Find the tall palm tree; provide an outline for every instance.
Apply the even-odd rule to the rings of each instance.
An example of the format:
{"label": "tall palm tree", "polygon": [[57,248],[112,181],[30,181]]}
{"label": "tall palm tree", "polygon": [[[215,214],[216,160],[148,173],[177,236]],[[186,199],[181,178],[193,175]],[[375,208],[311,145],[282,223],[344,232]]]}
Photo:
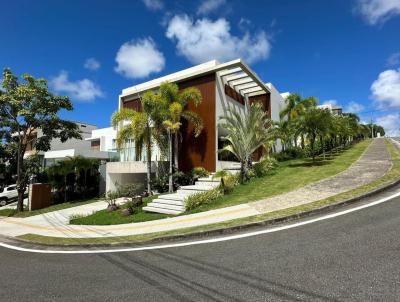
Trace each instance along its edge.
{"label": "tall palm tree", "polygon": [[147,181],[147,192],[151,195],[151,165],[153,141],[158,143],[161,150],[163,149],[162,139],[163,133],[160,120],[161,121],[163,117],[163,106],[162,101],[154,92],[146,92],[140,100],[141,102],[142,111],[141,112],[126,108],[124,108],[113,114],[112,119],[112,126],[119,128],[116,140],[117,148],[120,150],[124,149],[129,141],[133,139],[135,150],[135,160],[141,160],[142,158],[143,149],[146,150],[145,160],[147,164],[146,183]]}
{"label": "tall palm tree", "polygon": [[179,127],[172,132],[173,148],[173,158],[175,169],[179,169],[179,132],[182,120],[185,120],[191,123],[194,127],[194,132],[195,138],[201,134],[203,127],[202,119],[194,112],[187,109],[188,104],[191,103],[196,107],[201,104],[202,100],[201,92],[196,88],[190,87],[180,91],[178,85],[174,83],[165,82],[160,85],[159,95],[160,93],[160,98],[164,100],[168,107],[168,119],[174,123],[181,122],[175,125]]}
{"label": "tall palm tree", "polygon": [[296,93],[291,93],[285,100],[285,105],[284,109],[280,113],[280,119],[286,119],[290,123],[289,128],[293,130],[292,134],[295,146],[297,146],[297,139],[300,134],[302,148],[304,148],[304,136],[301,132],[301,129],[299,125],[300,121],[304,116],[304,115],[309,109],[313,108],[317,105],[318,101],[315,97],[302,98],[300,94]]}
{"label": "tall palm tree", "polygon": [[310,146],[312,154],[313,162],[315,159],[316,154],[315,149],[315,143],[318,136],[323,137],[328,133],[329,129],[329,123],[326,121],[330,120],[331,112],[330,114],[329,110],[323,109],[312,108],[305,113],[304,118],[302,122],[302,126],[310,141]]}
{"label": "tall palm tree", "polygon": [[247,173],[248,164],[254,152],[259,148],[265,145],[268,145],[268,142],[273,139],[274,135],[273,134],[274,131],[271,127],[271,123],[261,103],[255,103],[251,105],[247,102],[245,108],[245,113],[243,114],[234,107],[228,109],[224,116],[220,119],[220,126],[224,128],[227,132],[227,134],[223,139],[230,143],[222,149],[233,153],[240,162],[241,167],[240,172],[240,180],[243,184],[248,178]]}

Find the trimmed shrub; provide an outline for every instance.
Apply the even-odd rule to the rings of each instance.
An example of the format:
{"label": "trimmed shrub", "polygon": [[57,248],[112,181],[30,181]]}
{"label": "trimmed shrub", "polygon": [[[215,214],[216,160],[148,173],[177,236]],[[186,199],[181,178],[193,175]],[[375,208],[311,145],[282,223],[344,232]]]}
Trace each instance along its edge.
{"label": "trimmed shrub", "polygon": [[299,147],[293,147],[291,148],[276,154],[274,156],[278,161],[282,161],[299,158],[303,158],[308,156],[308,152],[307,151],[302,149]]}
{"label": "trimmed shrub", "polygon": [[277,160],[274,158],[262,158],[258,163],[254,164],[252,170],[256,177],[261,177],[266,175],[276,168],[278,164]]}
{"label": "trimmed shrub", "polygon": [[197,179],[202,177],[206,177],[210,175],[210,174],[205,168],[201,167],[194,167],[191,172],[193,179]]}
{"label": "trimmed shrub", "polygon": [[233,191],[234,187],[238,185],[239,183],[240,175],[238,174],[233,174],[229,173],[225,176],[221,177],[221,184],[219,187],[223,194],[229,194]]}
{"label": "trimmed shrub", "polygon": [[223,192],[218,188],[212,190],[198,193],[193,195],[188,196],[185,200],[186,210],[188,211],[198,207],[202,205],[208,204],[219,197],[223,196]]}

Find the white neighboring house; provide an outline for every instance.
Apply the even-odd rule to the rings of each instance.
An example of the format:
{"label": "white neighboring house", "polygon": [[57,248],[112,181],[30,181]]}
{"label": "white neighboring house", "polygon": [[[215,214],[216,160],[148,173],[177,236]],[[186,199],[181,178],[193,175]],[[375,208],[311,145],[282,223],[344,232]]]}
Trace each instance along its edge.
{"label": "white neighboring house", "polygon": [[[64,160],[68,157],[81,156],[88,158],[94,158],[108,161],[118,157],[118,154],[115,149],[115,144],[116,132],[112,127],[97,129],[97,126],[85,123],[76,122],[81,132],[82,140],[76,139],[70,139],[62,143],[59,138],[51,140],[51,147],[49,151],[44,152],[40,151],[38,153],[35,149],[28,146],[25,156],[28,156],[36,153],[43,157],[43,166],[48,167],[60,160]],[[39,129],[32,134],[37,138],[41,136],[43,132]]]}
{"label": "white neighboring house", "polygon": [[340,106],[329,104],[321,104],[323,105],[318,105],[317,108],[324,109],[329,109],[332,114],[336,114],[338,115],[342,114],[342,107]]}

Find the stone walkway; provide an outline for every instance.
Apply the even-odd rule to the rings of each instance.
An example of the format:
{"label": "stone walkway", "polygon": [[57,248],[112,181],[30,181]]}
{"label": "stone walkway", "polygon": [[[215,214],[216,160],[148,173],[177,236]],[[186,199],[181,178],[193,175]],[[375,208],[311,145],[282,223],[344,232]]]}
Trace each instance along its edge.
{"label": "stone walkway", "polygon": [[222,222],[234,219],[247,217],[292,207],[323,199],[353,189],[371,182],[383,176],[391,166],[390,156],[383,139],[375,139],[360,158],[349,168],[342,173],[294,191],[255,202],[194,214],[181,216],[146,222],[106,226],[90,226],[68,225],[69,215],[88,213],[98,204],[93,204],[25,218],[0,218],[0,235],[15,236],[31,233],[40,235],[60,237],[77,238],[111,237],[143,234],[174,230]]}

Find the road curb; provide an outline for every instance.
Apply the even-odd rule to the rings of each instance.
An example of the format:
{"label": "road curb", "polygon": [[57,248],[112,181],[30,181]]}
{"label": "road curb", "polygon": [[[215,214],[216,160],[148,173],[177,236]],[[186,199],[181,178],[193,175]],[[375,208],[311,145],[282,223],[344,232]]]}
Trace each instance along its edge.
{"label": "road curb", "polygon": [[366,198],[372,197],[382,192],[390,189],[400,184],[400,177],[398,179],[388,184],[379,187],[364,194],[336,203],[311,210],[276,218],[235,226],[191,233],[165,236],[144,241],[103,244],[48,244],[36,243],[31,241],[13,237],[5,237],[0,236],[0,241],[22,247],[30,247],[46,249],[51,248],[67,248],[72,250],[75,248],[79,248],[96,249],[108,247],[118,247],[122,246],[129,247],[137,247],[170,242],[175,242],[212,237],[227,235],[236,232],[251,230],[257,228],[285,223],[326,213],[331,212],[342,207],[354,204]]}

